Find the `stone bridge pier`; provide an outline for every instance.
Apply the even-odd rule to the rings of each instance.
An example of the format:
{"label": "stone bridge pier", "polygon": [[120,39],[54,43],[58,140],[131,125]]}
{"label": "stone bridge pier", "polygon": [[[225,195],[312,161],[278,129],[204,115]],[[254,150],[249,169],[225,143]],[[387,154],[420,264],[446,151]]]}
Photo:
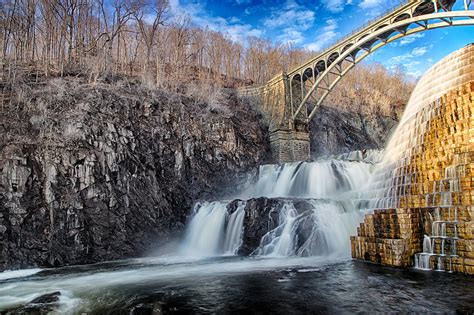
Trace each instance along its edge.
{"label": "stone bridge pier", "polygon": [[310,157],[310,142],[307,113],[302,111],[299,115],[297,119],[293,119],[292,114],[293,111],[291,102],[289,77],[286,73],[282,73],[269,81],[266,85],[257,87],[246,87],[238,90],[239,96],[253,98],[259,109],[263,114],[268,123],[269,127],[271,151],[273,161],[277,163],[281,163],[308,160]]}
{"label": "stone bridge pier", "polygon": [[309,159],[310,155],[308,125],[308,121],[312,119],[327,96],[347,73],[357,64],[373,52],[403,37],[432,29],[456,26],[474,25],[474,0],[406,0],[377,18],[364,25],[307,61],[286,73],[281,73],[260,87],[248,87],[238,90],[242,96],[255,97],[258,101],[261,110],[268,119],[270,127],[272,151],[275,162],[285,162]]}

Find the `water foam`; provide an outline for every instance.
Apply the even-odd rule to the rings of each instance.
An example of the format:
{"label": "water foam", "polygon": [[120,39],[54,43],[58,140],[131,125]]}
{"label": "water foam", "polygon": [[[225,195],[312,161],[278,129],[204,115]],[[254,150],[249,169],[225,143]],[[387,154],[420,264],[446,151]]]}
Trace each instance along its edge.
{"label": "water foam", "polygon": [[[361,154],[352,155],[355,161],[340,160],[336,159],[261,166],[257,178],[238,196],[245,201],[240,201],[236,210],[232,212],[231,201],[221,201],[197,203],[193,211],[193,215],[188,225],[181,252],[188,256],[201,256],[236,255],[242,243],[242,237],[244,229],[244,217],[254,215],[245,212],[246,200],[259,197],[278,198],[286,198],[281,208],[273,209],[278,213],[278,226],[269,232],[261,239],[259,248],[254,251],[254,255],[273,257],[332,255],[346,257],[350,256],[350,247],[349,236],[356,233],[356,228],[362,219],[364,213],[359,211],[352,200],[361,193],[374,166],[370,163],[357,160],[356,157],[363,158]],[[310,210],[300,211],[295,208],[294,201],[304,199]],[[375,159],[373,152],[371,160]]]}

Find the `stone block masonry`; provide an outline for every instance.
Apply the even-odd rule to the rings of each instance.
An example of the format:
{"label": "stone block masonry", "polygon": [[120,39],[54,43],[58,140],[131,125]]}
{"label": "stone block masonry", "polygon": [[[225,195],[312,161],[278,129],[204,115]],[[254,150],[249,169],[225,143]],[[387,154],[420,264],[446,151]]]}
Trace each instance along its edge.
{"label": "stone block masonry", "polygon": [[[430,94],[436,94],[422,110],[413,116],[416,122],[408,135],[411,147],[394,164],[390,185],[384,189],[391,192],[389,196],[390,202],[387,208],[375,210],[367,215],[358,229],[358,235],[351,237],[352,256],[355,258],[397,267],[411,267],[415,265],[423,269],[444,270],[470,274],[474,274],[474,103],[474,46],[470,45],[443,62],[445,67],[455,67],[452,71],[448,68],[434,80],[427,83],[426,88],[418,89],[423,93],[422,97],[412,96],[417,102],[430,98]],[[438,69],[444,68],[437,64]]]}
{"label": "stone block masonry", "polygon": [[244,88],[237,90],[240,96],[256,98],[260,110],[269,121],[270,143],[273,162],[280,163],[309,160],[310,156],[310,142],[309,133],[306,121],[306,116],[302,117],[302,121],[296,125],[292,118],[290,108],[288,74],[282,73],[271,79],[265,86]]}
{"label": "stone block masonry", "polygon": [[273,159],[279,163],[308,160],[310,155],[310,145],[309,132],[303,131],[295,131],[275,130],[270,135],[270,144],[272,152]]}

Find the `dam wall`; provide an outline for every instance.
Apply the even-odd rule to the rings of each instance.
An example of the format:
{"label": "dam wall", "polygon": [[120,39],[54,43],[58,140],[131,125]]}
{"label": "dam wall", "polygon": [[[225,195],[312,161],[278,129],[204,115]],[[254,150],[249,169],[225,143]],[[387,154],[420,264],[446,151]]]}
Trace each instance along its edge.
{"label": "dam wall", "polygon": [[358,235],[351,237],[352,256],[355,258],[397,267],[416,267],[421,269],[442,270],[474,274],[474,104],[474,45],[471,44],[443,59],[429,70],[420,80],[412,95],[403,117],[388,146],[383,161],[378,167],[369,185],[365,206],[370,209],[375,209],[368,214],[358,229]]}

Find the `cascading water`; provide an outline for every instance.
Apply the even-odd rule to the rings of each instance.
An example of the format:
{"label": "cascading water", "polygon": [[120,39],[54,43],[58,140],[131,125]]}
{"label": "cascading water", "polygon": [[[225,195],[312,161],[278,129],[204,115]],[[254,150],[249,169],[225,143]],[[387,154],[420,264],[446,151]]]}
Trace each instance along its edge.
{"label": "cascading water", "polygon": [[198,203],[194,208],[194,214],[186,233],[185,240],[182,247],[182,252],[187,255],[193,256],[235,255],[241,244],[245,202],[241,202],[233,213],[229,214],[227,210],[228,202],[221,201],[206,203]]}
{"label": "cascading water", "polygon": [[[374,157],[368,162],[355,160],[364,156],[360,153],[351,155],[351,161],[333,159],[314,162],[289,163],[282,165],[264,165],[260,167],[257,178],[237,197],[244,200],[262,197],[277,199],[282,201],[273,211],[277,213],[275,220],[276,226],[263,235],[257,248],[253,248],[253,255],[275,257],[325,255],[336,255],[348,257],[350,253],[349,236],[356,233],[356,228],[365,214],[357,210],[352,200],[367,181],[373,167]],[[244,232],[247,227],[244,225],[245,217],[251,218],[256,213],[246,212],[247,201],[239,201],[237,208],[232,211],[232,201],[216,201],[196,204],[192,217],[188,226],[182,248],[182,253],[189,256],[237,255],[242,244]],[[375,155],[380,153],[370,152]]]}
{"label": "cascading water", "polygon": [[333,197],[345,193],[352,192],[356,189],[360,189],[368,180],[373,164],[357,161],[331,160],[324,160],[310,163],[305,162],[289,163],[282,165],[264,165],[260,167],[259,174],[257,181],[251,185],[243,192],[242,196],[246,198],[254,198],[263,196],[273,198],[283,197],[294,198],[322,198]]}
{"label": "cascading water", "polygon": [[262,240],[261,248],[257,252],[257,254],[276,257],[289,256],[294,254],[295,240],[295,229],[297,225],[295,223],[298,213],[291,202],[286,202],[279,215],[281,224],[275,229],[265,235]]}
{"label": "cascading water", "polygon": [[[256,254],[274,257],[289,256],[295,255],[300,256],[312,256],[316,255],[335,256],[346,256],[350,251],[350,244],[348,240],[350,236],[355,234],[357,224],[362,220],[364,213],[356,210],[350,202],[333,201],[328,199],[318,200],[312,199],[307,202],[313,207],[299,215],[291,202],[288,202],[280,213],[280,222],[282,222],[277,228],[271,231],[264,236],[259,247],[256,251]],[[309,225],[304,234],[299,235],[298,230],[302,230]],[[304,239],[297,238],[303,236]]]}
{"label": "cascading water", "polygon": [[[474,46],[470,45],[448,56],[432,67],[417,83],[398,126],[388,144],[383,158],[374,171],[364,197],[359,204],[359,208],[374,209],[388,212],[396,210],[396,215],[402,222],[407,214],[416,212],[424,226],[423,252],[415,254],[415,267],[420,269],[451,270],[451,260],[458,257],[455,246],[458,240],[457,226],[458,224],[457,211],[466,211],[465,206],[473,204],[468,201],[461,202],[460,195],[471,196],[470,187],[461,183],[470,179],[466,170],[471,162],[472,140],[469,133],[472,123],[472,101],[459,102],[460,99],[469,99],[469,93],[466,98],[461,96],[474,79],[472,68],[472,55]],[[398,235],[399,239],[410,239],[414,251],[420,251],[421,247],[417,240],[418,236],[407,237]],[[418,229],[408,223],[400,222],[399,227],[413,232]],[[381,250],[384,257],[396,258],[400,255],[389,253],[391,250]],[[406,253],[404,262],[395,258],[396,265],[408,265]],[[376,228],[380,222],[367,225]],[[359,252],[358,258],[362,258],[365,253]],[[457,269],[462,271],[458,258]],[[390,259],[386,259],[384,263],[391,264]],[[429,219],[426,212],[432,212]],[[367,233],[362,237],[370,237]]]}

